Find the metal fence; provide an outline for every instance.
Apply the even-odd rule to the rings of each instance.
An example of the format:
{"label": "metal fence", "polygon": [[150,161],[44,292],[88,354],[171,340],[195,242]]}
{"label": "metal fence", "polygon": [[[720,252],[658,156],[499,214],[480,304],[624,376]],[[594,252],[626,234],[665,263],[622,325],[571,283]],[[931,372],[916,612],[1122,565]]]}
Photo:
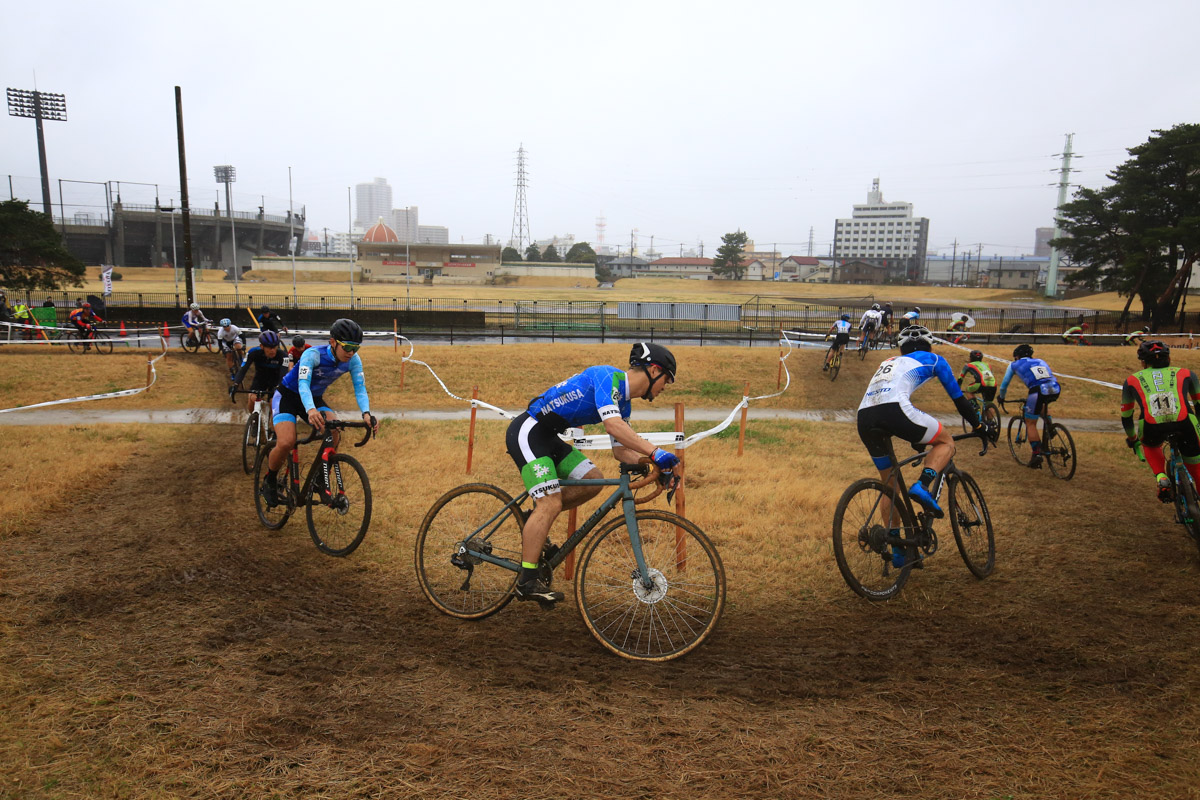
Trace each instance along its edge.
{"label": "metal fence", "polygon": [[[343,296],[298,296],[274,293],[225,292],[198,295],[197,300],[208,313],[238,313],[249,306],[256,311],[265,304],[299,325],[310,311],[314,318],[324,318],[330,312],[360,313],[374,320],[397,318],[405,328],[436,327],[450,312],[456,320],[470,319],[479,330],[556,331],[565,334],[657,332],[663,335],[743,337],[752,332],[755,337],[766,338],[782,329],[824,333],[842,313],[848,313],[854,325],[870,305],[869,297],[809,303],[766,303],[759,299],[745,305],[647,302],[426,298]],[[1056,307],[1016,307],[982,308],[925,305],[920,321],[935,332],[946,331],[955,312],[968,312],[977,322],[972,334],[1001,333],[1058,334],[1081,322],[1088,322],[1089,334],[1124,333],[1143,323],[1139,315],[1132,315],[1122,324],[1120,312],[1066,310]],[[184,294],[116,291],[106,301],[112,319],[177,319],[188,303]],[[23,302],[35,307],[48,299],[60,308],[71,309],[82,291],[9,292],[9,303]],[[1177,330],[1187,330],[1188,320],[1181,315]]]}

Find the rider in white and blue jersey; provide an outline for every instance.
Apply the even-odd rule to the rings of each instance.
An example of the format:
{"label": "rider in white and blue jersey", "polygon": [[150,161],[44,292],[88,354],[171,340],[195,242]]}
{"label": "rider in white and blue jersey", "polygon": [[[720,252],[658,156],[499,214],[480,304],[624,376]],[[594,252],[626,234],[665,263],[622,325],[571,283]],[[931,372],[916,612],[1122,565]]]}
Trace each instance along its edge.
{"label": "rider in white and blue jersey", "polygon": [[[326,419],[337,419],[336,414],[325,403],[323,395],[331,383],[346,373],[351,374],[357,404],[364,421],[369,423],[373,433],[377,433],[377,421],[370,413],[361,358],[357,353],[363,340],[362,328],[351,319],[339,319],[331,326],[329,345],[307,349],[300,359],[282,379],[272,401],[273,421],[277,443],[268,458],[268,470],[260,490],[269,507],[277,504],[276,476],[296,444],[296,419],[302,418],[319,431],[324,431]],[[338,438],[336,430],[333,442],[336,448]]]}
{"label": "rider in white and blue jersey", "polygon": [[[960,414],[977,429],[981,425],[977,412],[965,397],[948,362],[942,357],[931,352],[933,337],[929,330],[921,326],[909,326],[899,333],[900,355],[883,361],[872,378],[859,407],[857,417],[859,435],[872,458],[883,482],[888,485],[893,468],[890,439],[894,436],[916,445],[931,445],[921,477],[909,490],[910,495],[939,518],[943,513],[928,488],[954,456],[955,446],[950,432],[934,418],[913,406],[910,395],[924,383],[936,377],[952,400]],[[903,567],[905,555],[901,550],[893,553],[893,565]],[[890,506],[884,513],[890,514]]]}
{"label": "rider in white and blue jersey", "polygon": [[1024,405],[1023,415],[1026,421],[1026,428],[1033,455],[1030,468],[1041,469],[1041,439],[1037,426],[1037,418],[1047,411],[1047,406],[1058,399],[1061,389],[1048,364],[1042,359],[1033,358],[1033,347],[1028,344],[1021,344],[1014,349],[1013,356],[1015,360],[1008,366],[998,390],[998,401],[1004,403],[1007,389],[1015,374],[1024,383],[1028,391],[1028,395]]}
{"label": "rider in white and blue jersey", "polygon": [[667,348],[654,343],[638,342],[632,347],[628,372],[611,366],[592,366],[547,390],[530,402],[526,411],[513,420],[506,433],[506,449],[516,465],[535,506],[524,524],[522,539],[522,567],[518,577],[515,594],[518,600],[536,600],[546,608],[563,599],[563,593],[554,591],[538,575],[538,562],[553,522],[561,511],[579,506],[599,493],[603,486],[560,486],[559,479],[600,480],[604,477],[593,462],[559,436],[570,427],[601,423],[614,442],[613,453],[620,460],[634,464],[639,455],[650,456],[662,472],[670,474],[679,463],[676,455],[657,447],[636,433],[628,424],[633,396],[651,402],[676,375],[676,360]]}
{"label": "rider in white and blue jersey", "polygon": [[850,315],[844,312],[831,326],[825,337],[827,341],[830,335],[834,336],[834,342],[830,349],[826,353],[823,370],[824,371],[828,370],[833,356],[836,352],[846,345],[849,341],[852,326],[850,320]]}

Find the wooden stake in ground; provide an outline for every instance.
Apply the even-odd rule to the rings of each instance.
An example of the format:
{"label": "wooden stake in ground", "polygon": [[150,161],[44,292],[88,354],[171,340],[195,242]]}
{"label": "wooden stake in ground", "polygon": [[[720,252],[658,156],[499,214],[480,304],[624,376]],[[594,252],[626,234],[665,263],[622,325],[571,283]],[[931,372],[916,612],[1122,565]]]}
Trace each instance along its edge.
{"label": "wooden stake in ground", "polygon": [[466,473],[471,474],[474,437],[476,422],[477,407],[474,401],[478,399],[478,386],[473,387],[469,429]]}

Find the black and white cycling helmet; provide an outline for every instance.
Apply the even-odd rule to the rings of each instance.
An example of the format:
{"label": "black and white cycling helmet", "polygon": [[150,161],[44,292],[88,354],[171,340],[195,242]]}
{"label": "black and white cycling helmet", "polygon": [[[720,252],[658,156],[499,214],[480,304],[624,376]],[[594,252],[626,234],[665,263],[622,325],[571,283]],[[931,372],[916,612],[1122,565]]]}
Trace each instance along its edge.
{"label": "black and white cycling helmet", "polygon": [[360,325],[352,320],[343,318],[335,321],[331,327],[330,332],[331,337],[341,342],[356,343],[362,343],[363,339],[363,331]]}
{"label": "black and white cycling helmet", "polygon": [[881,310],[880,304],[878,303],[873,303],[871,307],[872,312],[873,311],[877,311]]}
{"label": "black and white cycling helmet", "polygon": [[902,354],[916,350],[931,351],[934,340],[933,334],[924,326],[915,325],[907,327],[900,331],[898,338],[898,344]]}
{"label": "black and white cycling helmet", "polygon": [[200,306],[198,302],[193,302],[189,306],[189,310],[196,311],[200,310]]}
{"label": "black and white cycling helmet", "polygon": [[672,382],[674,382],[677,368],[675,357],[666,347],[652,342],[639,342],[634,344],[631,349],[629,361],[630,366],[647,367],[652,364],[656,364],[664,370]]}
{"label": "black and white cycling helmet", "polygon": [[1013,350],[1013,359],[1019,359],[1033,356],[1034,352],[1033,348],[1029,343],[1024,343],[1019,345]]}

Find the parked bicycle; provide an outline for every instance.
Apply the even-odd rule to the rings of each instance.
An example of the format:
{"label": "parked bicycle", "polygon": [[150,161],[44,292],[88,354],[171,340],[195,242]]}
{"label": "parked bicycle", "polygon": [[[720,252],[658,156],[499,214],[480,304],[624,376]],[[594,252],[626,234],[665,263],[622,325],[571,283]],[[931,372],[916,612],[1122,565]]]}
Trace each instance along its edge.
{"label": "parked bicycle", "polygon": [[[554,570],[583,542],[574,578],[575,599],[587,628],[604,647],[624,658],[647,661],[669,661],[692,651],[711,635],[722,613],[727,588],[723,566],[716,548],[696,524],[671,512],[635,508],[656,497],[662,489],[635,499],[634,491],[657,481],[659,473],[648,464],[621,465],[619,479],[559,481],[562,486],[616,486],[615,490],[561,546],[546,545],[539,567],[544,581],[550,585]],[[521,553],[527,491],[514,498],[502,489],[487,483],[461,485],[440,497],[427,512],[416,537],[415,564],[419,585],[429,600],[443,613],[462,619],[479,620],[500,611],[513,599]],[[600,524],[619,503],[624,513]],[[646,476],[631,482],[631,476]]]}
{"label": "parked bicycle", "polygon": [[255,396],[254,410],[250,413],[243,431],[242,444],[242,463],[245,474],[252,474],[257,458],[258,451],[274,440],[273,429],[271,425],[271,413],[270,398],[272,393],[240,389],[235,389],[231,395],[231,402],[235,403],[234,394],[251,394]]}
{"label": "parked bicycle", "polygon": [[[365,435],[354,447],[364,446],[372,435],[372,427],[365,421],[327,420],[323,433],[315,430],[293,448],[286,468],[277,472],[276,495],[280,501],[279,505],[268,506],[261,490],[268,470],[267,461],[275,442],[271,438],[258,451],[254,468],[254,500],[259,519],[270,530],[279,530],[299,507],[304,507],[310,535],[319,551],[334,556],[346,556],[353,552],[363,540],[370,524],[372,506],[370,485],[365,469],[352,457],[335,451],[333,431],[364,427]],[[299,446],[321,439],[321,443],[302,485],[300,481]]]}
{"label": "parked bicycle", "polygon": [[[1042,458],[1055,476],[1063,480],[1070,480],[1075,473],[1077,461],[1076,447],[1068,429],[1060,423],[1055,423],[1048,413],[1042,413],[1039,418],[1042,422],[1041,435],[1041,446]],[[1023,408],[1009,419],[1007,429],[1008,445],[1013,458],[1022,466],[1030,466],[1033,462],[1033,454],[1029,438]],[[1003,411],[1008,414],[1006,405],[1002,400]]]}
{"label": "parked bicycle", "polygon": [[201,324],[193,331],[185,330],[180,332],[180,345],[186,352],[195,353],[203,346],[209,352],[217,351],[217,345],[207,324]]}
{"label": "parked bicycle", "polygon": [[[938,551],[939,540],[934,528],[934,520],[946,514],[934,514],[912,500],[901,476],[901,468],[910,464],[919,466],[928,453],[921,452],[895,464],[888,485],[876,478],[860,479],[846,489],[838,503],[833,523],[834,554],[840,571],[847,584],[860,596],[877,601],[891,599],[901,590],[914,568],[922,568],[926,560]],[[951,461],[937,478],[931,493],[938,499],[944,487],[948,489],[947,509],[958,550],[969,571],[978,579],[986,578],[994,570],[995,550],[993,526],[982,492],[975,480]],[[984,456],[990,442],[989,434],[981,427],[980,432],[953,436],[954,441],[980,437]],[[893,450],[892,462],[897,463]]]}
{"label": "parked bicycle", "polygon": [[113,350],[113,342],[107,333],[91,327],[81,339],[79,333],[68,333],[67,345],[71,353],[77,353],[94,352],[100,354],[110,354]]}

